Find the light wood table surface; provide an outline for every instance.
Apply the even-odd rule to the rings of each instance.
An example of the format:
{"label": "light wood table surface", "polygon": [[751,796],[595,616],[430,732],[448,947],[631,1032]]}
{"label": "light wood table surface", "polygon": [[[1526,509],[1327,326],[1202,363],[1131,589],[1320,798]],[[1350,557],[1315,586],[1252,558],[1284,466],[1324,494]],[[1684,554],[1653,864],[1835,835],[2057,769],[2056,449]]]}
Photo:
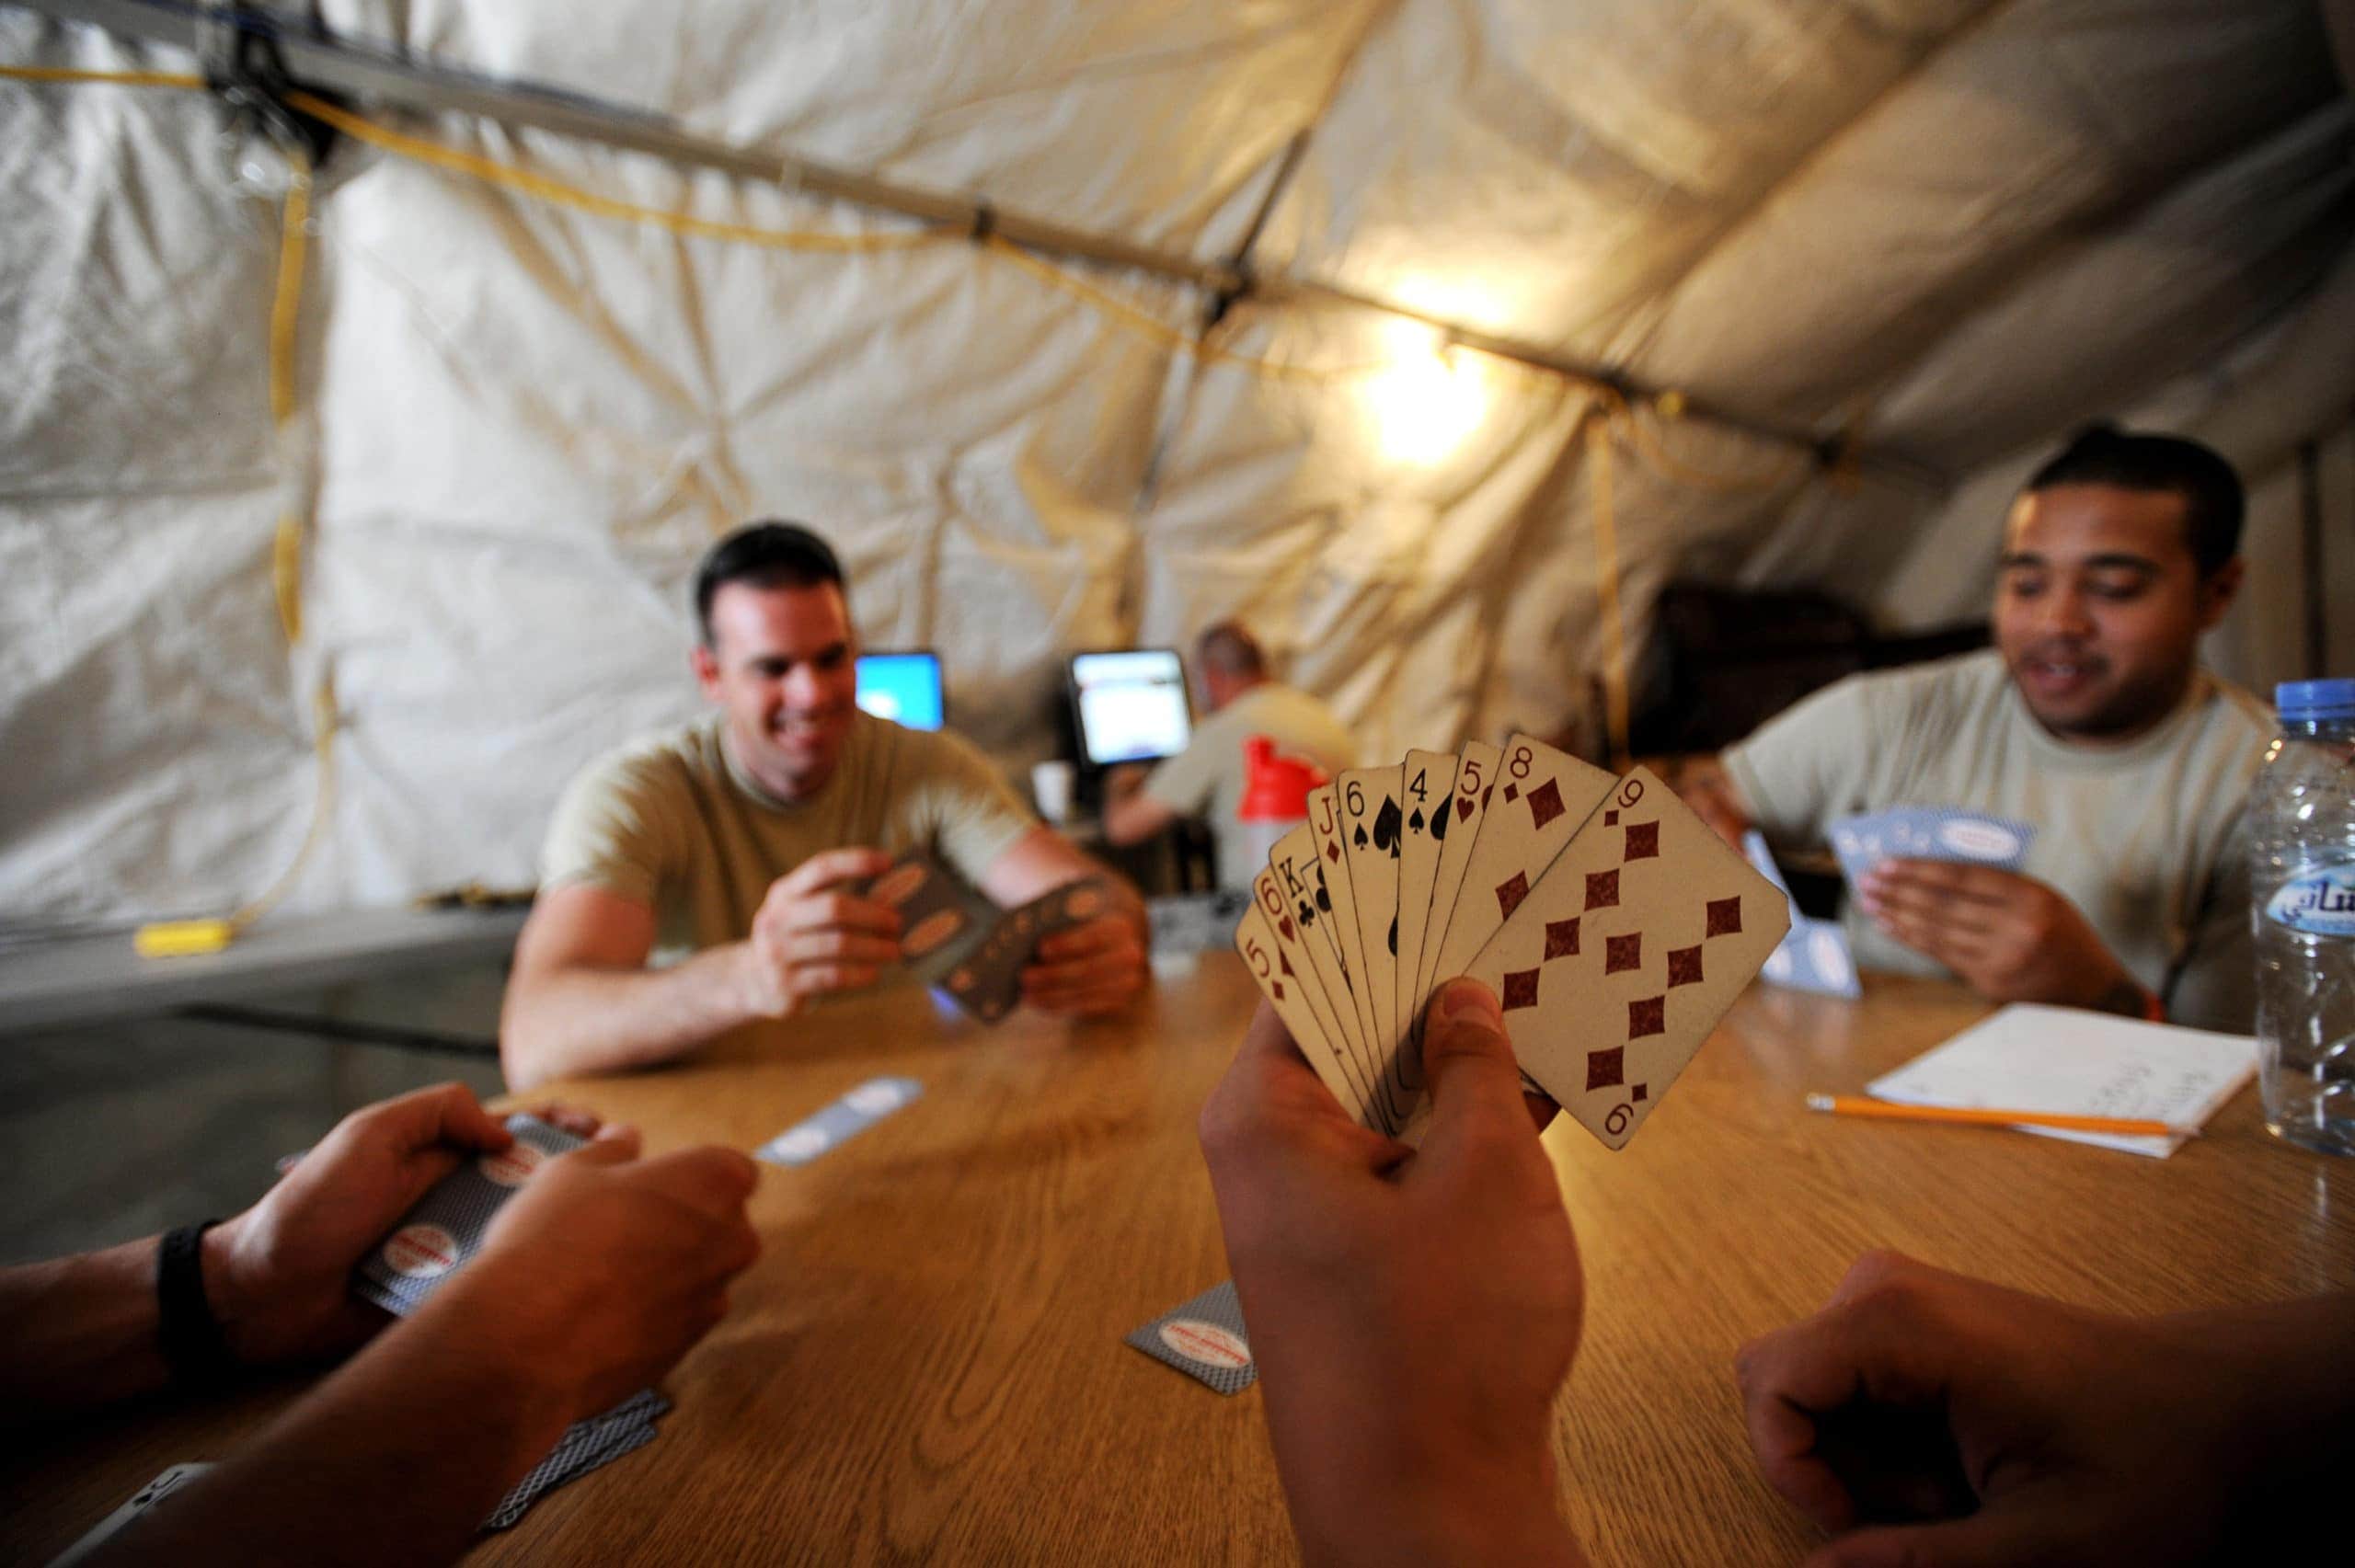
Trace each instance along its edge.
{"label": "light wood table surface", "polygon": [[[711,1139],[750,1148],[878,1073],[922,1080],[924,1098],[803,1168],[766,1171],[752,1207],[766,1252],[736,1289],[733,1313],[668,1380],[676,1406],[652,1445],[540,1501],[519,1526],[478,1547],[474,1562],[1273,1562],[1293,1555],[1255,1390],[1228,1400],[1122,1345],[1123,1333],[1228,1276],[1193,1122],[1257,1000],[1239,963],[1219,953],[1163,979],[1132,1017],[1079,1027],[1024,1014],[991,1032],[908,991],[851,1002],[661,1072],[563,1084],[560,1096],[641,1125],[651,1149]],[[1859,1004],[1753,987],[1628,1150],[1613,1156],[1564,1119],[1547,1135],[1581,1244],[1590,1295],[1584,1344],[1557,1418],[1566,1510],[1599,1562],[1791,1562],[1813,1537],[1754,1477],[1729,1366],[1741,1341],[1815,1310],[1855,1254],[1875,1244],[2097,1307],[2149,1312],[2355,1287],[2355,1166],[2274,1145],[2245,1092],[2182,1153],[2162,1162],[1996,1130],[1829,1119],[1801,1108],[1805,1091],[1851,1091],[1982,1016],[1985,1008],[1951,986],[1871,978]],[[40,1453],[0,1461],[0,1560],[43,1559],[171,1461],[222,1454],[293,1391],[282,1386],[201,1408],[137,1411],[55,1434]]]}

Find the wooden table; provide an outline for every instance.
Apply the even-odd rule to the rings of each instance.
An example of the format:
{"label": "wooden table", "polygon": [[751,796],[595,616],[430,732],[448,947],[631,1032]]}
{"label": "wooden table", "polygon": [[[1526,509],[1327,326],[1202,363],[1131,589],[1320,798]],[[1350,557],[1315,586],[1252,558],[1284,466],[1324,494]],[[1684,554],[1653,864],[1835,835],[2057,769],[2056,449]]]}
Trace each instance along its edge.
{"label": "wooden table", "polygon": [[[1120,1343],[1124,1333],[1228,1275],[1193,1123],[1256,999],[1238,964],[1222,953],[1163,981],[1131,1019],[1079,1028],[1028,1016],[983,1032],[916,993],[878,996],[664,1072],[563,1085],[563,1095],[641,1125],[652,1148],[713,1139],[749,1148],[879,1072],[921,1079],[925,1098],[808,1166],[766,1173],[753,1208],[767,1251],[737,1289],[734,1313],[669,1380],[677,1405],[653,1445],[540,1502],[520,1526],[477,1549],[477,1562],[1285,1561],[1292,1550],[1254,1391],[1225,1400]],[[1999,1131],[1827,1119],[1800,1108],[1805,1090],[1848,1091],[1950,1035],[1985,1009],[1949,986],[1873,980],[1861,1004],[1754,988],[1628,1152],[1611,1156],[1565,1120],[1547,1135],[1582,1246],[1590,1293],[1585,1342],[1558,1419],[1567,1510],[1601,1562],[1790,1562],[1812,1536],[1755,1478],[1743,1440],[1729,1360],[1743,1339],[1814,1310],[1856,1253],[1877,1244],[2096,1306],[2146,1312],[2355,1287],[2355,1166],[2274,1145],[2246,1093],[2184,1151],[2164,1162]],[[138,1413],[60,1434],[41,1456],[0,1467],[0,1560],[45,1557],[170,1461],[221,1453],[291,1392],[278,1388],[204,1409]]]}

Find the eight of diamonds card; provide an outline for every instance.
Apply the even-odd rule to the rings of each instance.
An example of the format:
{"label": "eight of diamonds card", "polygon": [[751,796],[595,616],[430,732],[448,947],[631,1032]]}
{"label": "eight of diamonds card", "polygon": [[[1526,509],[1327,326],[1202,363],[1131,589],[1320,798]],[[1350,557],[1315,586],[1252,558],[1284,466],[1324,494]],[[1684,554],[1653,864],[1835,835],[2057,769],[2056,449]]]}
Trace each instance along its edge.
{"label": "eight of diamonds card", "polygon": [[1632,1137],[1730,1003],[1752,979],[1790,925],[1786,898],[1646,770],[1639,768],[1627,774],[1474,961],[1468,971],[1497,991],[1521,1067],[1599,1140],[1616,1150]]}
{"label": "eight of diamonds card", "polygon": [[1510,738],[1488,791],[1485,812],[1430,979],[1433,985],[1464,971],[1545,874],[1574,833],[1616,783],[1611,774],[1525,735]]}

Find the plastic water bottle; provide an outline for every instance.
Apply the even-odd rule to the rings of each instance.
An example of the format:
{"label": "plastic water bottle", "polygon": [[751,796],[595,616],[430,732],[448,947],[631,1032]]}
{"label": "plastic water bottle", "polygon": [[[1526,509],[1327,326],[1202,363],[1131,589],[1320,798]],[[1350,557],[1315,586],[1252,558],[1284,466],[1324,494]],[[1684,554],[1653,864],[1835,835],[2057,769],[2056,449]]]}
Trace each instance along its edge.
{"label": "plastic water bottle", "polygon": [[1306,795],[1329,781],[1323,771],[1306,759],[1279,754],[1273,738],[1264,735],[1252,735],[1244,739],[1245,784],[1238,803],[1236,822],[1222,830],[1240,834],[1243,846],[1235,859],[1250,867],[1253,876],[1266,863],[1279,839],[1306,821]]}
{"label": "plastic water bottle", "polygon": [[2291,1143],[2321,1151],[2355,1155],[2355,678],[2281,683],[2276,696],[2280,729],[2252,787],[2247,808],[2257,991],[2260,1082],[2268,1130]]}

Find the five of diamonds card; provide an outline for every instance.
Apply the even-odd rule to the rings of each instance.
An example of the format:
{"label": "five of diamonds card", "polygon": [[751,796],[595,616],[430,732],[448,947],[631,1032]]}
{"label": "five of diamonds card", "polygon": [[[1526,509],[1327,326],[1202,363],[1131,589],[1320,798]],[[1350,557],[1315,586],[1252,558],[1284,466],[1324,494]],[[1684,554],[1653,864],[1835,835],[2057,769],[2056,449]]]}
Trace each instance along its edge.
{"label": "five of diamonds card", "polygon": [[1618,778],[1533,738],[1516,734],[1501,748],[1473,742],[1460,755],[1414,750],[1396,767],[1351,771],[1309,796],[1309,822],[1277,843],[1235,938],[1237,950],[1317,1074],[1359,1122],[1392,1135],[1414,1135],[1423,1087],[1417,1033],[1427,1001],[1441,980],[1468,973],[1497,992],[1522,1073],[1611,1150],[1625,1147],[1733,1001],[1757,974],[1791,924],[1786,894],[1719,839],[1652,773],[1639,767]]}

